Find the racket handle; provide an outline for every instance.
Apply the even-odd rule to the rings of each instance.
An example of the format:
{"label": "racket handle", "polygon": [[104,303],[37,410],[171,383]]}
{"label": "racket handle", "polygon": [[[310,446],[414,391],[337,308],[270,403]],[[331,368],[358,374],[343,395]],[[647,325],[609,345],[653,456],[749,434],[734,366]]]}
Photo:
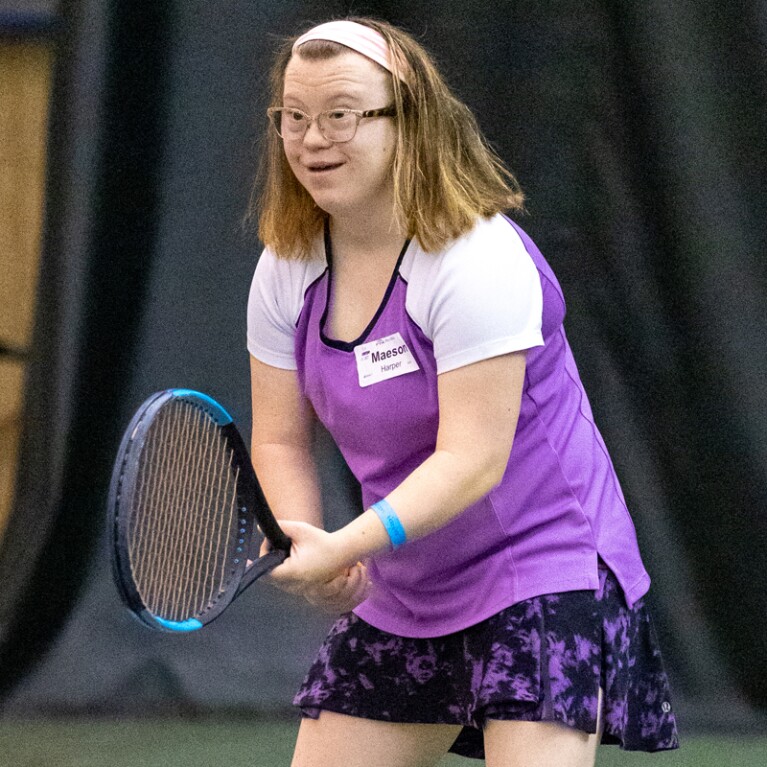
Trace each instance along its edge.
{"label": "racket handle", "polygon": [[287,555],[290,551],[291,547],[291,540],[283,531],[275,519],[270,516],[263,515],[259,520],[259,528],[269,541],[274,549],[281,550]]}
{"label": "racket handle", "polygon": [[287,557],[288,553],[281,549],[273,549],[263,556],[254,561],[250,568],[245,571],[235,596],[238,596],[255,581],[275,568],[283,562]]}

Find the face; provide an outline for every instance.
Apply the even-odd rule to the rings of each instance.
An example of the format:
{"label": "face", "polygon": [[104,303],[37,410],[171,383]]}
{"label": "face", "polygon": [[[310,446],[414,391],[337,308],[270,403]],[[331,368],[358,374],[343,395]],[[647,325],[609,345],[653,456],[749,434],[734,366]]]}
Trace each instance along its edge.
{"label": "face", "polygon": [[[361,119],[352,141],[335,144],[322,137],[316,120],[312,122],[302,139],[290,139],[283,141],[286,157],[294,174],[320,208],[332,216],[357,217],[390,214],[393,207],[392,180],[392,166],[396,137],[394,119],[386,117]],[[305,60],[294,54],[285,71],[283,105],[300,109],[313,117],[324,111],[344,108],[364,111],[386,107],[392,103],[390,76],[386,71],[362,55],[350,51],[326,60]]]}

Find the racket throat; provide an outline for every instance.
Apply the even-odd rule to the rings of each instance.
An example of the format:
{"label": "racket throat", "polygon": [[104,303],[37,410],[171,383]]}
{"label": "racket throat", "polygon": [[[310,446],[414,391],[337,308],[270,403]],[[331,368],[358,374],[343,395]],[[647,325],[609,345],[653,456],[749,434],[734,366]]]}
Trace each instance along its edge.
{"label": "racket throat", "polygon": [[275,549],[253,562],[252,566],[245,571],[236,592],[235,597],[239,596],[246,589],[262,576],[274,569],[286,559],[288,555],[283,549]]}

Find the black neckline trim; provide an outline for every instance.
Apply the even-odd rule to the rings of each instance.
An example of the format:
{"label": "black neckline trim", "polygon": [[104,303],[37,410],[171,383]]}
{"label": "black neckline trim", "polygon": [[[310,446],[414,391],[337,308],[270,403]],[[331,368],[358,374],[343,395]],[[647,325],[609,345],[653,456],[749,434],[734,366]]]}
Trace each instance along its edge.
{"label": "black neckline trim", "polygon": [[326,218],[324,228],[324,243],[327,266],[327,277],[326,304],[320,320],[320,337],[324,344],[339,350],[349,352],[353,351],[356,346],[365,341],[373,329],[385,308],[396,283],[402,261],[411,241],[410,238],[406,240],[399,255],[380,305],[371,320],[358,338],[348,342],[334,339],[326,335],[325,329],[330,307],[332,279],[332,245],[330,235],[329,220]]}

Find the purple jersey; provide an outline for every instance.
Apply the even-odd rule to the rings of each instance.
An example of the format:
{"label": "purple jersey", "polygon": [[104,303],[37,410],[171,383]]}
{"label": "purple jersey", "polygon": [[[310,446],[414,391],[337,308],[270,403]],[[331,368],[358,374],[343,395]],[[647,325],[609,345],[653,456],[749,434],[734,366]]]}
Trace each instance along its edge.
{"label": "purple jersey", "polygon": [[267,364],[297,369],[302,389],[361,484],[365,507],[386,496],[435,450],[438,420],[437,374],[496,355],[527,348],[527,366],[518,424],[508,466],[500,484],[444,527],[391,552],[376,555],[368,564],[373,587],[370,597],[355,610],[362,619],[387,632],[412,637],[442,636],[472,625],[514,603],[540,594],[598,588],[598,556],[614,571],[630,606],[646,592],[650,582],[640,557],[634,527],[603,440],[598,431],[563,328],[565,305],[559,283],[539,251],[523,231],[500,215],[483,222],[439,254],[425,253],[413,242],[403,252],[381,306],[361,337],[350,343],[334,341],[325,334],[332,266],[319,242],[317,259],[309,263],[279,260],[266,250],[256,271],[249,305],[248,350]]}

